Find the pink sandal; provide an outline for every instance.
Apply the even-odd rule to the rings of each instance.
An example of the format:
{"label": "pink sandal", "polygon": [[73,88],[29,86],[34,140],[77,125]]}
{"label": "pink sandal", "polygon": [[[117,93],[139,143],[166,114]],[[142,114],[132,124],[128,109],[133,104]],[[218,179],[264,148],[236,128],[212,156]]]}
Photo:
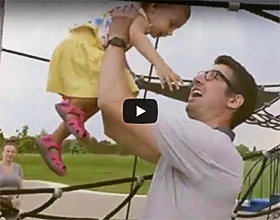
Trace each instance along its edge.
{"label": "pink sandal", "polygon": [[[64,101],[55,105],[56,110],[60,116],[64,121],[65,122],[67,127],[71,133],[72,134],[78,139],[88,139],[90,135],[89,134],[87,130],[85,129],[84,124],[85,113],[81,110],[76,107],[72,106],[71,106],[69,101]],[[77,115],[79,117],[66,118],[66,116],[68,113]]]}
{"label": "pink sandal", "polygon": [[[58,175],[60,176],[64,176],[66,172],[66,166],[63,164],[62,159],[62,145],[59,144],[54,142],[49,134],[45,136],[43,136],[40,140],[36,141],[36,145],[40,154],[47,165],[50,169]],[[53,151],[50,149],[55,149],[58,151]]]}

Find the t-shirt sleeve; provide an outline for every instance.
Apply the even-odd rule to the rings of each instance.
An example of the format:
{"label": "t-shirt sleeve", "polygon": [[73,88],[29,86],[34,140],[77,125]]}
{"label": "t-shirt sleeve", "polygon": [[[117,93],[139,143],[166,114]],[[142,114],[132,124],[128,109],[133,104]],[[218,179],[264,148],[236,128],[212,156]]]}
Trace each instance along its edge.
{"label": "t-shirt sleeve", "polygon": [[199,121],[188,118],[186,114],[177,114],[169,115],[159,112],[158,122],[154,126],[155,138],[158,146],[163,158],[160,159],[166,160],[169,165],[183,173],[190,179],[197,182],[203,179],[204,175],[209,172],[216,162],[217,155],[219,155],[218,151],[221,150],[223,145],[229,146],[230,140],[223,134],[217,130],[215,130],[203,123]]}

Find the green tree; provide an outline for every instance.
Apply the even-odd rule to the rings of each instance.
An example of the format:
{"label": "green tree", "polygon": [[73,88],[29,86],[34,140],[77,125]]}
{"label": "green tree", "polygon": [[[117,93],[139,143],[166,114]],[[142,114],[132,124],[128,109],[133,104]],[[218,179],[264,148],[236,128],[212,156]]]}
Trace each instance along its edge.
{"label": "green tree", "polygon": [[4,135],[2,129],[0,129],[0,148],[3,146],[5,138],[4,139]]}
{"label": "green tree", "polygon": [[35,144],[35,138],[30,136],[29,135],[29,127],[28,125],[24,125],[21,130],[16,130],[17,135],[16,136],[18,140],[18,147],[19,153],[36,153],[37,151]]}
{"label": "green tree", "polygon": [[42,136],[47,135],[48,135],[48,132],[43,129],[42,130],[40,133],[41,134],[35,135],[34,139],[35,138],[37,140],[39,140]]}
{"label": "green tree", "polygon": [[81,147],[77,141],[72,141],[70,145],[69,150],[71,154],[77,154],[86,153],[84,149]]}
{"label": "green tree", "polygon": [[22,131],[16,130],[18,140],[19,139],[28,137],[29,128],[28,125],[24,125],[21,130]]}

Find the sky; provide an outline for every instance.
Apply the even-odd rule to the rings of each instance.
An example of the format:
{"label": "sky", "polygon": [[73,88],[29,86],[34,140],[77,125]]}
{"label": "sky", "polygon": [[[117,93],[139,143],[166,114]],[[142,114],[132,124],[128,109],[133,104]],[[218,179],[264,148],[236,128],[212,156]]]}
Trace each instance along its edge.
{"label": "sky", "polygon": [[[191,79],[195,73],[201,70],[210,68],[215,58],[219,55],[226,54],[230,55],[242,63],[254,76],[258,84],[280,84],[280,30],[277,24],[244,11],[238,12],[229,12],[224,9],[193,7],[192,17],[181,29],[175,32],[173,36],[160,40],[158,51],[175,72],[185,79]],[[67,36],[69,28],[76,24],[85,22],[102,13],[108,9],[124,2],[108,2],[110,3],[87,1],[62,1],[58,2],[50,1],[7,1],[6,6],[2,44],[3,48],[31,54],[46,58],[50,58],[55,47]],[[46,92],[46,86],[48,71],[48,63],[14,55],[2,52],[1,56],[0,77],[0,127],[4,132],[5,136],[15,135],[15,131],[25,125],[29,126],[31,135],[38,134],[43,129],[50,133],[54,131],[61,121],[54,108],[54,104],[60,101],[60,96]],[[236,135],[235,144],[246,144],[251,148],[256,145],[258,149],[269,149],[279,143],[279,132],[254,125],[244,124],[235,129]],[[186,103],[175,100],[148,92],[147,97],[156,99],[160,108],[171,114],[184,114]],[[150,64],[133,48],[128,54],[128,60],[132,69],[138,74],[148,75]],[[101,117],[99,112],[92,119],[88,121],[86,125],[91,134],[99,140],[108,139],[103,133]],[[269,109],[270,113],[279,114],[280,106],[280,101]],[[143,98],[143,91],[138,96]]]}

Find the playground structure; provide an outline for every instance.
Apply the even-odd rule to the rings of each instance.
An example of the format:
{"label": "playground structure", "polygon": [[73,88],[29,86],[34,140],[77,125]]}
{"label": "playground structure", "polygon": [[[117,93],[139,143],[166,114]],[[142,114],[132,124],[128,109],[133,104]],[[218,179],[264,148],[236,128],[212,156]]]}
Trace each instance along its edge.
{"label": "playground structure", "polygon": [[[136,196],[137,191],[146,180],[151,180],[153,176],[152,174],[144,176],[135,177],[135,172],[137,164],[137,158],[135,158],[132,177],[128,178],[74,186],[64,186],[36,181],[25,181],[24,188],[20,190],[0,190],[0,195],[23,194],[23,210],[13,210],[18,214],[15,218],[20,219],[34,218],[41,219],[102,219],[119,218],[123,219],[140,218],[141,212],[145,204],[145,196]],[[280,144],[267,151],[255,151],[243,157],[244,161],[256,158],[255,164],[244,179],[244,188],[238,197],[236,204],[231,217],[233,219],[279,219],[280,215]],[[268,108],[280,100],[280,84],[273,85],[259,85],[258,104],[253,114],[247,121],[248,124],[257,125],[269,129],[280,131],[280,114],[276,115],[269,113]],[[252,13],[279,24],[280,20],[277,16],[264,11],[269,10],[280,11],[280,4],[266,3],[249,3],[233,2],[211,1],[182,1],[175,3],[188,4],[194,6],[224,8],[233,11],[245,10]],[[158,78],[151,76],[153,65],[151,67],[149,76],[136,75],[136,81],[140,89],[145,90],[144,98],[146,98],[147,91],[149,91],[181,101],[185,101],[189,93],[191,84],[191,80],[184,80],[185,84],[180,90],[170,93],[167,89],[161,90]],[[125,183],[131,181],[131,189],[128,195],[114,194],[109,194],[85,191],[80,190],[102,186]],[[269,198],[254,198],[253,193],[257,185],[263,191],[263,172],[269,172]],[[46,62],[50,60],[43,58],[3,48],[2,52],[10,53],[31,58]],[[77,201],[87,198],[89,202],[89,208],[81,207]],[[1,23],[3,24],[4,10],[4,1],[0,1],[1,5],[2,15]],[[252,177],[253,170],[259,168],[256,175]],[[157,39],[155,47],[157,48],[159,39]],[[94,218],[88,217],[82,218],[86,215],[95,217]],[[49,198],[46,194],[52,194]],[[59,210],[65,210],[64,214]],[[39,214],[44,211],[45,209],[45,214]],[[26,196],[30,193],[32,197]],[[125,212],[123,207],[127,207]],[[38,206],[41,201],[43,204]],[[58,212],[61,216],[57,216]],[[39,207],[32,209],[35,206]]]}

